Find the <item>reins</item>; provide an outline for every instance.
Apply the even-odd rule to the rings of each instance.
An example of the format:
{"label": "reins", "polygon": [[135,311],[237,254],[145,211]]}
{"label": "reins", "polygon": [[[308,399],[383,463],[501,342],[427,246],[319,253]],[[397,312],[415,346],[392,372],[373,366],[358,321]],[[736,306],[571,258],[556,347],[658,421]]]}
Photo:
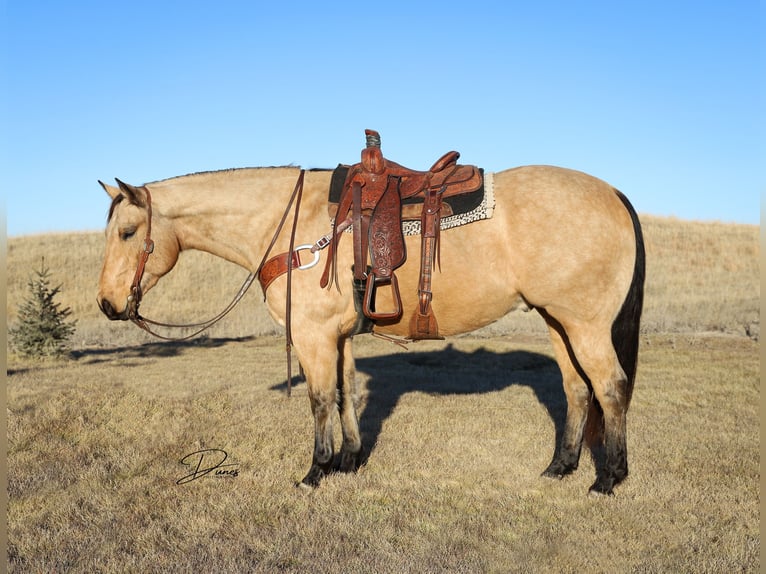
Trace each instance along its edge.
{"label": "reins", "polygon": [[[158,338],[168,341],[184,341],[192,338],[200,334],[222,319],[239,303],[246,293],[256,277],[256,273],[250,273],[245,280],[239,291],[228,305],[218,315],[204,322],[184,324],[174,324],[155,321],[141,316],[137,311],[129,317],[132,322],[148,333]],[[148,326],[182,329],[197,328],[196,332],[180,337],[171,337],[159,334]]]}
{"label": "reins", "polygon": [[[250,273],[234,298],[218,315],[204,322],[185,324],[173,324],[155,321],[141,316],[139,312],[139,305],[142,298],[142,293],[140,285],[148,258],[154,252],[154,242],[151,237],[152,211],[151,195],[148,188],[144,187],[146,194],[146,205],[148,217],[147,226],[143,249],[137,267],[131,287],[128,303],[128,316],[133,323],[148,333],[158,338],[169,341],[185,341],[201,333],[225,317],[242,299],[256,277],[258,273]],[[159,334],[148,326],[182,329],[197,328],[196,332],[180,337],[171,337]]]}
{"label": "reins", "polygon": [[[276,243],[294,203],[296,203],[288,254],[295,254],[295,238],[304,182],[305,170],[301,170],[295,186],[283,215],[256,271],[249,274],[238,292],[230,303],[215,317],[203,322],[186,324],[174,324],[155,321],[141,316],[138,310],[142,295],[140,285],[148,258],[154,250],[154,243],[151,237],[152,212],[151,195],[148,188],[144,187],[146,194],[146,205],[148,216],[147,231],[145,236],[144,245],[135,273],[128,300],[128,316],[133,323],[148,333],[158,338],[169,341],[182,341],[187,340],[203,332],[225,317],[242,299],[267,262],[272,249]],[[288,376],[287,381],[287,395],[291,396],[291,360],[292,340],[291,317],[291,295],[292,269],[300,265],[287,264],[285,271],[287,275],[286,320],[286,345]],[[157,333],[150,326],[180,329],[197,328],[196,332],[180,337],[170,337]],[[324,247],[328,242],[320,240],[312,249],[313,253]],[[307,248],[300,245],[299,249]]]}
{"label": "reins", "polygon": [[296,204],[290,238],[288,256],[290,261],[286,270],[287,278],[286,311],[285,321],[286,337],[287,379],[287,396],[291,397],[292,377],[292,352],[291,307],[291,291],[292,271],[295,266],[292,262],[292,256],[295,252],[295,238],[302,194],[305,171],[302,169],[281,220],[256,272],[257,276],[265,264],[270,253],[276,242],[294,202]]}

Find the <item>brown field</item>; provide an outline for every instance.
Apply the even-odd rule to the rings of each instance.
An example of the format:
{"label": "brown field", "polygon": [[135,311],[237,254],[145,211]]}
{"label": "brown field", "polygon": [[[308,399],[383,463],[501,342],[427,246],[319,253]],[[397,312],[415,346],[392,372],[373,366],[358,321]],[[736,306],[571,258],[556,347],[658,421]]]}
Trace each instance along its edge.
{"label": "brown field", "polygon": [[[284,341],[264,310],[256,287],[239,309],[206,336],[186,343],[159,343],[128,324],[109,323],[94,306],[103,237],[95,233],[9,238],[7,257],[7,317],[12,326],[28,277],[43,255],[78,323],[71,358],[36,362],[8,355],[8,569],[13,572],[691,572],[760,572],[759,346],[760,282],[759,227],[642,217],[647,245],[647,290],[639,370],[628,426],[631,475],[611,499],[586,496],[595,473],[592,453],[584,450],[579,471],[561,482],[542,479],[567,407],[542,320],[533,313],[515,313],[471,336],[412,345],[408,352],[368,336],[355,340],[362,398],[361,429],[370,460],[356,475],[333,475],[310,494],[293,487],[309,467],[313,432],[305,384],[296,385],[292,399],[285,398]],[[147,316],[178,321],[206,318],[219,310],[236,291],[245,272],[205,254],[184,254],[176,270],[148,295],[142,310]],[[180,459],[204,448],[228,452],[227,475],[210,474],[184,484],[176,483],[192,471]]]}

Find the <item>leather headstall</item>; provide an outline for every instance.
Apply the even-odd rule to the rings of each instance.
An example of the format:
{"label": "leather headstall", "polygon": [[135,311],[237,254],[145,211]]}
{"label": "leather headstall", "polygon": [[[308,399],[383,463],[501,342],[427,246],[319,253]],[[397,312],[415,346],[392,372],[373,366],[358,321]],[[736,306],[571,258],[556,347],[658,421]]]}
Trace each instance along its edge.
{"label": "leather headstall", "polygon": [[151,195],[147,187],[143,187],[146,195],[147,223],[147,227],[143,247],[143,251],[141,252],[128,298],[128,315],[130,320],[135,322],[135,320],[140,318],[138,312],[138,308],[142,297],[142,293],[140,284],[144,274],[146,264],[150,255],[154,250],[154,242],[151,237],[152,217],[152,212]]}

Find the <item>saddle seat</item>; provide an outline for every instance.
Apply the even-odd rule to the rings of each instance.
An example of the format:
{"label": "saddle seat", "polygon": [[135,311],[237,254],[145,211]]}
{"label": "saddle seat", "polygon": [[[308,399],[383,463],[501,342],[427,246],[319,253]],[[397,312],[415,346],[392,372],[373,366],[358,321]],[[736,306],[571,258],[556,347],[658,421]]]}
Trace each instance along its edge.
{"label": "saddle seat", "polygon": [[[367,147],[362,150],[360,163],[349,167],[340,196],[334,222],[332,255],[328,260],[321,282],[322,286],[328,285],[330,265],[333,271],[333,279],[337,280],[336,252],[341,230],[351,225],[353,232],[354,262],[353,274],[356,285],[364,285],[364,294],[360,305],[362,314],[376,324],[398,323],[402,316],[401,300],[395,270],[405,263],[407,257],[402,226],[403,219],[414,219],[413,210],[419,210],[418,216],[421,222],[421,257],[418,290],[419,304],[410,322],[410,339],[440,339],[437,322],[431,307],[432,270],[439,259],[438,242],[443,199],[480,190],[483,184],[483,172],[475,166],[457,164],[460,153],[451,151],[442,156],[428,171],[419,171],[407,168],[382,156],[379,133],[366,129]],[[377,288],[389,286],[392,293],[393,308],[386,311],[376,310],[375,299]],[[403,214],[403,199],[408,201],[408,215]]]}
{"label": "saddle seat", "polygon": [[399,178],[399,194],[402,200],[419,197],[424,200],[427,189],[437,189],[441,191],[442,199],[477,190],[481,185],[482,179],[480,170],[476,166],[456,164],[461,154],[456,151],[447,152],[427,171],[420,171],[408,168],[383,157],[377,132],[366,130],[368,142],[368,147],[362,150],[361,162],[351,167],[347,182],[357,179],[363,185],[362,202],[362,209],[372,209],[387,186],[389,176]]}

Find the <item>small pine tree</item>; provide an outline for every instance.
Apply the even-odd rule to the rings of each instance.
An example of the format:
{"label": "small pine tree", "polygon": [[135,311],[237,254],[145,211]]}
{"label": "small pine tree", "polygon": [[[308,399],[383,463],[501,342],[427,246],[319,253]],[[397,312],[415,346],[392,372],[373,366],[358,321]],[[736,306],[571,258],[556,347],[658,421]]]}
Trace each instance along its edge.
{"label": "small pine tree", "polygon": [[29,297],[18,308],[18,325],[9,331],[12,347],[20,354],[27,357],[42,357],[61,356],[69,350],[69,338],[74,334],[76,321],[66,321],[72,311],[69,307],[62,309],[59,303],[53,301],[61,289],[61,285],[51,289],[50,284],[50,273],[42,259],[41,268],[35,272],[28,282]]}

